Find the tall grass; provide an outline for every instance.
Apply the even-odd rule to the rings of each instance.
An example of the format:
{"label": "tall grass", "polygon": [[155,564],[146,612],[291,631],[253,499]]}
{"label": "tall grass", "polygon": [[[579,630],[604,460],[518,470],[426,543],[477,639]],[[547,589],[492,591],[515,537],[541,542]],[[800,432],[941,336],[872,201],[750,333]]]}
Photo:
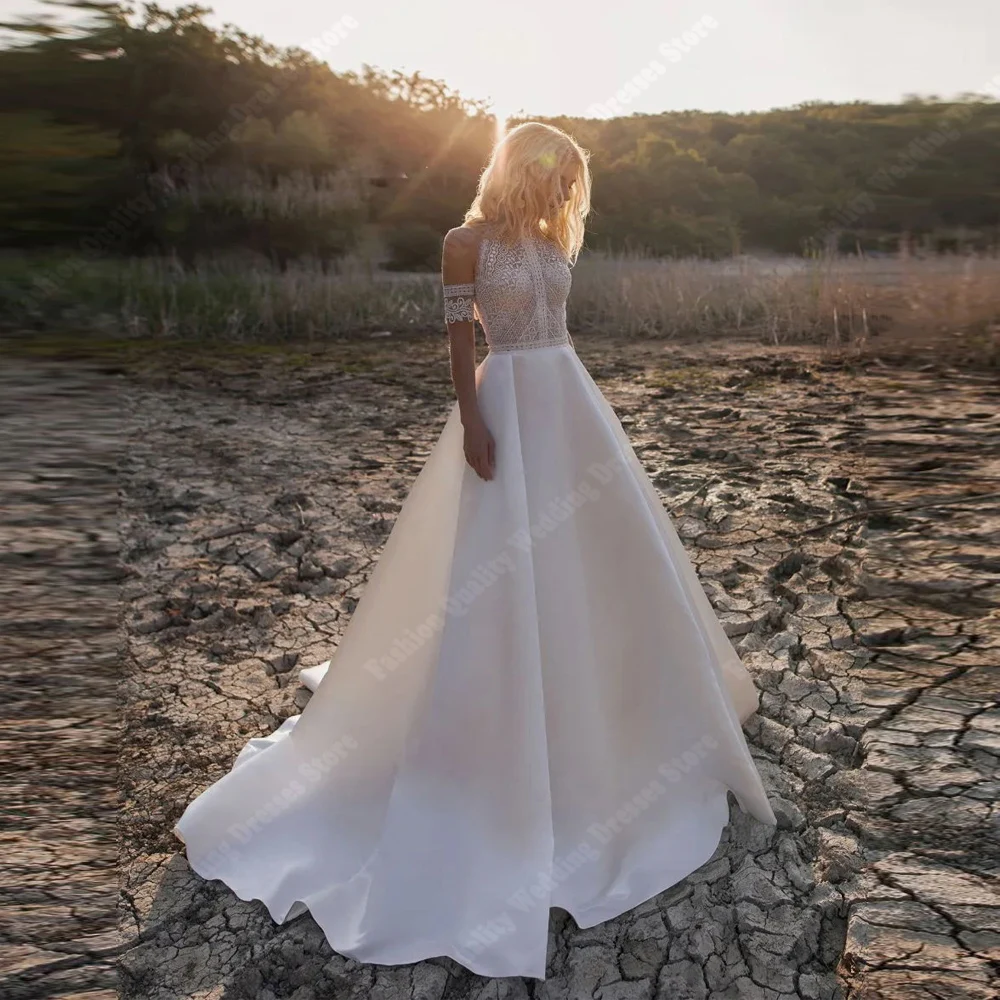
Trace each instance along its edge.
{"label": "tall grass", "polygon": [[349,260],[328,271],[315,264],[292,264],[282,273],[269,268],[242,268],[218,262],[206,263],[191,272],[182,273],[166,262],[135,262],[120,297],[122,321],[131,334],[145,336],[212,337],[240,341],[277,340],[309,340],[343,336],[358,332],[428,327],[430,317],[438,314],[438,288],[424,276],[391,277],[366,266],[364,262]]}
{"label": "tall grass", "polygon": [[97,329],[107,335],[117,334],[135,338],[176,338],[243,342],[315,340],[378,330],[426,329],[440,324],[440,290],[428,275],[388,275],[356,257],[329,264],[293,262],[283,271],[256,260],[223,257],[202,262],[190,269],[171,259],[139,259],[91,262],[67,269],[65,261],[27,268],[23,261],[0,262],[0,297],[5,325],[23,329]]}
{"label": "tall grass", "polygon": [[863,347],[878,339],[884,344],[899,338],[988,340],[1000,331],[1000,256],[980,256],[880,259],[845,257],[756,259],[748,257],[719,262],[693,260],[665,261],[634,255],[611,256],[591,255],[581,260],[574,276],[573,321],[579,329],[613,329],[627,336],[645,335],[672,338],[700,338],[736,335],[771,344],[806,343]]}
{"label": "tall grass", "polygon": [[[947,359],[1000,366],[1000,258],[993,256],[867,259],[742,258],[720,262],[654,259],[633,255],[610,256],[593,253],[582,256],[575,270],[567,317],[572,332],[699,341],[735,337],[773,344],[809,343],[858,352],[902,353],[925,349]],[[0,259],[0,290],[4,326],[22,329],[96,328],[140,338],[178,338],[251,342],[324,339],[378,330],[442,330],[440,278],[432,274],[387,274],[367,260],[352,256],[335,263],[293,263],[282,271],[253,256],[208,258],[189,269],[170,259],[76,261],[73,267],[16,258]]]}

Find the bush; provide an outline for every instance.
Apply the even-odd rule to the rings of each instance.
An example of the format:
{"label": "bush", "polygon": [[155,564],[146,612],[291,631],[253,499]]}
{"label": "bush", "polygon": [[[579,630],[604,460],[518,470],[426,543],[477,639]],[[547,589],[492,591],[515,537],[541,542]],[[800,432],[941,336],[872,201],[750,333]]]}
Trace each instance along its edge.
{"label": "bush", "polygon": [[385,234],[385,241],[390,254],[390,260],[385,265],[387,269],[397,271],[434,271],[440,267],[443,235],[428,225],[418,224],[394,227]]}

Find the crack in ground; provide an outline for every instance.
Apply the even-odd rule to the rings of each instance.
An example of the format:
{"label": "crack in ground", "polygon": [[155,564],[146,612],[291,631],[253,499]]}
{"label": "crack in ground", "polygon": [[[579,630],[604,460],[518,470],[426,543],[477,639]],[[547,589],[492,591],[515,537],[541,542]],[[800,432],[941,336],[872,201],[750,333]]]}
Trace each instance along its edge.
{"label": "crack in ground", "polygon": [[[752,751],[775,803],[780,825],[766,836],[737,810],[711,862],[688,879],[607,925],[580,931],[564,912],[552,911],[548,980],[484,980],[447,958],[401,967],[366,966],[333,953],[309,915],[276,926],[262,907],[192,875],[169,830],[192,795],[223,774],[247,738],[265,734],[308,701],[290,671],[329,658],[450,404],[445,357],[438,341],[411,339],[389,350],[347,343],[299,371],[261,360],[259,378],[245,379],[236,360],[206,370],[131,372],[121,380],[130,436],[119,466],[121,501],[118,546],[96,537],[124,560],[116,580],[122,604],[120,865],[123,921],[140,933],[97,952],[120,955],[122,999],[314,1000],[371,994],[382,1000],[441,1000],[471,997],[621,1000],[905,1000],[987,1000],[996,970],[988,949],[1000,945],[991,881],[997,837],[990,823],[1000,729],[988,666],[1000,593],[1000,562],[990,548],[1000,527],[997,511],[966,496],[980,478],[1000,479],[1000,427],[996,418],[962,422],[962,413],[997,413],[1000,394],[991,383],[948,372],[850,371],[805,352],[733,348],[694,355],[656,343],[588,341],[577,348],[622,419],[761,695],[761,709],[746,725]],[[5,996],[54,995],[66,986],[40,932],[36,947],[0,984]],[[86,625],[80,618],[27,606],[6,631],[42,659],[65,654],[39,624],[43,618]],[[79,900],[45,928],[53,947],[68,947],[95,911]],[[31,492],[14,493],[6,526],[21,533],[42,516]],[[11,885],[24,916],[54,913],[64,893],[34,897]],[[26,869],[37,881],[66,847],[58,839],[36,848]],[[32,448],[31,425],[17,413],[3,415],[22,451]],[[60,552],[51,517],[34,537],[38,552]],[[337,351],[350,352],[362,376],[337,376]],[[172,608],[191,624],[142,631]],[[935,934],[925,937],[902,906],[919,907]],[[211,603],[232,611],[197,629]],[[101,720],[84,696],[75,719]],[[927,462],[944,478],[928,497]],[[71,690],[81,666],[70,661],[62,671]],[[90,525],[82,525],[80,547],[93,547]],[[79,977],[102,975],[79,957]],[[943,591],[927,591],[928,564]],[[28,721],[9,718],[11,733],[24,732]],[[962,709],[942,714],[941,698]],[[12,375],[30,386],[32,371]]]}

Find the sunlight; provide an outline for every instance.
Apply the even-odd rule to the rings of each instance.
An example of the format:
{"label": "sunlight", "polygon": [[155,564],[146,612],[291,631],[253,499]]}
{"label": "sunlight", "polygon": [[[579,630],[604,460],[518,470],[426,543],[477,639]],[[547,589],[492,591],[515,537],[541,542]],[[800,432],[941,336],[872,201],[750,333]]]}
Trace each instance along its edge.
{"label": "sunlight", "polygon": [[508,107],[497,102],[493,101],[490,106],[490,110],[496,119],[494,141],[499,142],[506,130],[507,123],[514,115]]}

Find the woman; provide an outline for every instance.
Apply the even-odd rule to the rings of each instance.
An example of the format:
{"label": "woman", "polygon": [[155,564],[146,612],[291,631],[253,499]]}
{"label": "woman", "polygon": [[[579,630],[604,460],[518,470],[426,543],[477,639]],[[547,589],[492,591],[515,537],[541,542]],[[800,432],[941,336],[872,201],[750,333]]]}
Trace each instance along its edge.
{"label": "woman", "polygon": [[[590,177],[586,154],[566,133],[544,124],[526,123],[510,131],[495,148],[464,224],[445,237],[442,275],[456,404],[399,517],[332,662],[301,672],[314,694],[305,711],[241,750],[232,771],[192,801],[175,828],[197,873],[226,882],[242,899],[262,899],[277,922],[309,909],[334,949],[365,962],[399,965],[446,954],[480,975],[545,977],[549,908],[561,906],[584,928],[608,920],[680,881],[711,857],[729,817],[728,789],[743,808],[765,824],[776,822],[742,733],[741,723],[756,707],[756,690],[717,619],[680,542],[616,416],[577,357],[566,330],[565,305],[589,207]],[[474,320],[478,315],[491,350],[475,367]]]}

